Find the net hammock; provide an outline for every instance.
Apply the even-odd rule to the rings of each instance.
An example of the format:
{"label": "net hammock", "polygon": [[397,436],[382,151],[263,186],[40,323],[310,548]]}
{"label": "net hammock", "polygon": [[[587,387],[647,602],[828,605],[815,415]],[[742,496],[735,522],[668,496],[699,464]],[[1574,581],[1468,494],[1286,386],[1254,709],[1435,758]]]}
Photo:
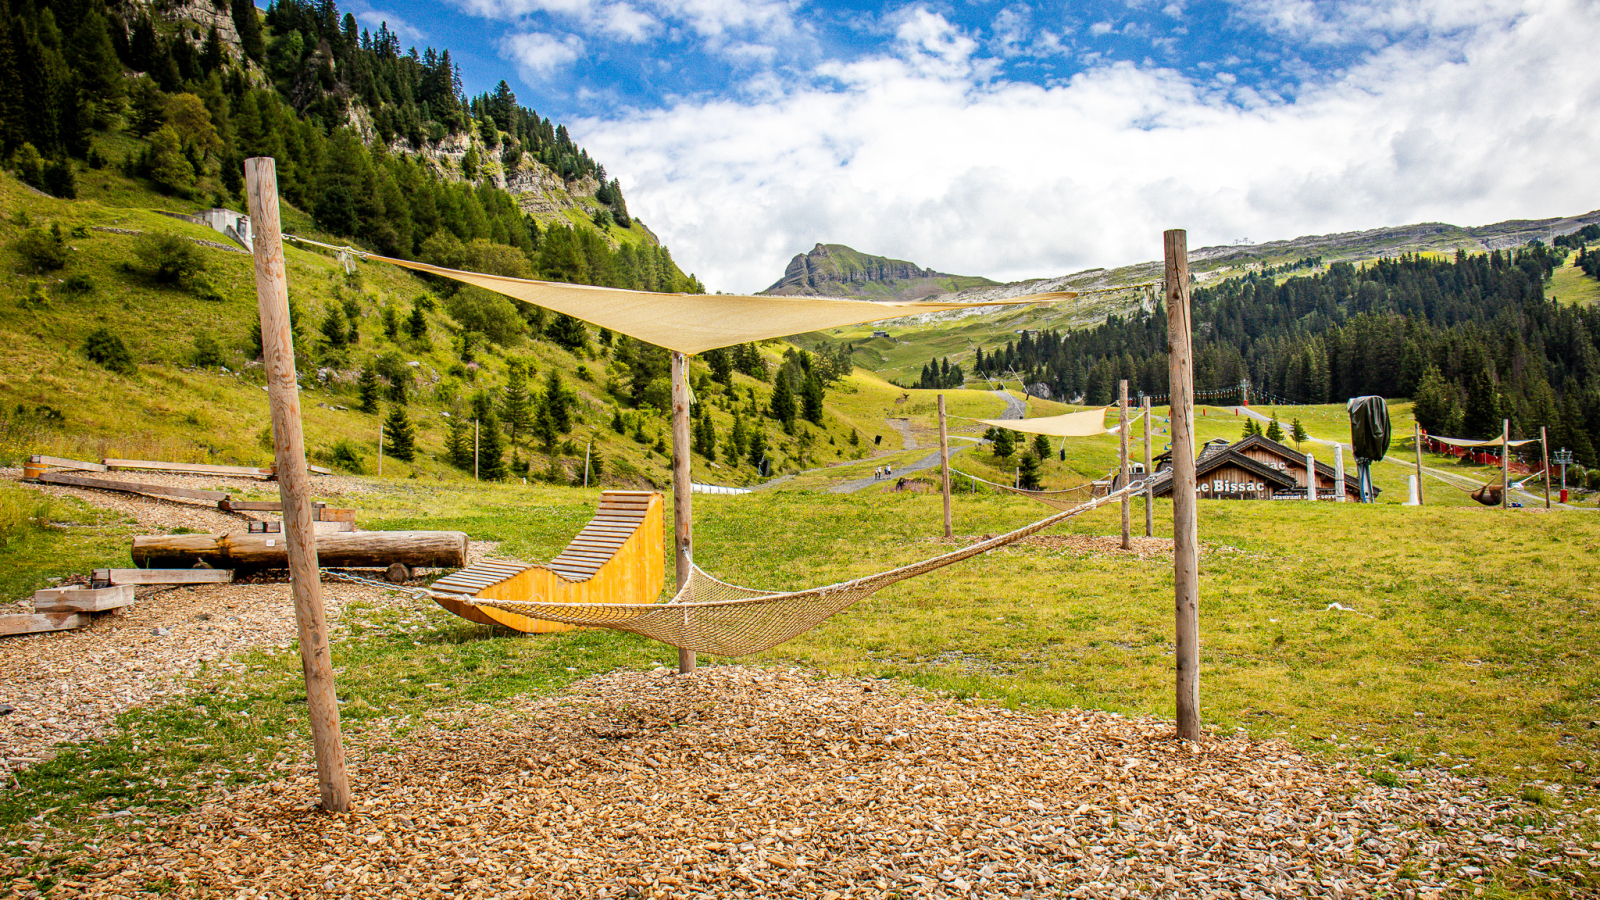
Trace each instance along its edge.
{"label": "net hammock", "polygon": [[726,657],[747,655],[775,647],[809,630],[886,587],[1015,542],[1143,489],[1142,481],[1107,496],[1082,503],[1015,530],[939,556],[883,572],[827,586],[790,592],[767,591],[730,584],[713,577],[692,563],[689,580],[670,602],[662,604],[565,603],[476,599],[474,605],[497,608],[543,620],[626,631],[692,651]]}
{"label": "net hammock", "polygon": [[991,481],[957,469],[951,468],[952,475],[958,475],[1008,493],[1029,498],[1058,509],[1067,510],[1082,502],[1082,497],[1093,494],[1094,484],[1080,485],[1072,488],[1049,490],[1030,490]]}

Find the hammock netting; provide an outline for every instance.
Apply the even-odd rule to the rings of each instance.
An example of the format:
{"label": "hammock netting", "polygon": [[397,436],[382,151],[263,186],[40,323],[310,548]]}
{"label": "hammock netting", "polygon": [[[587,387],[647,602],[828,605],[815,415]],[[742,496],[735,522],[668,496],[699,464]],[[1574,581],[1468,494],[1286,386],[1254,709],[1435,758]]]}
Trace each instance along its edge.
{"label": "hammock netting", "polygon": [[[1091,483],[1070,488],[1054,490],[1029,490],[984,479],[956,469],[951,469],[952,475],[958,475],[1007,493],[1025,497],[1061,510],[1069,510],[1081,503],[1084,496],[1093,492],[1094,487]],[[1122,496],[1120,491],[1117,496]]]}
{"label": "hammock netting", "polygon": [[955,551],[895,569],[823,587],[787,592],[758,590],[722,582],[693,565],[689,580],[670,602],[662,604],[563,603],[475,599],[473,604],[501,609],[542,620],[631,632],[684,649],[721,657],[745,656],[775,647],[807,631],[888,586],[954,564],[1036,534],[1069,519],[1142,490],[1142,481],[1112,494],[1079,504],[1010,532],[969,545]]}

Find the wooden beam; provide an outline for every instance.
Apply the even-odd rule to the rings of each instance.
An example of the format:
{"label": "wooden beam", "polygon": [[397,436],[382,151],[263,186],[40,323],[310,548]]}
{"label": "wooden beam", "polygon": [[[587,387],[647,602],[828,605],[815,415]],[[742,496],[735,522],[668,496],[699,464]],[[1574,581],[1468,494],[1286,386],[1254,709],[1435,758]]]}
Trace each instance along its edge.
{"label": "wooden beam", "polygon": [[229,583],[233,582],[234,572],[229,569],[187,568],[175,569],[136,568],[132,569],[107,569],[93,570],[93,580],[114,585],[151,585]]}
{"label": "wooden beam", "polygon": [[145,484],[82,475],[48,472],[39,476],[39,482],[52,484],[148,495],[202,500],[219,503],[229,500],[229,495],[222,492],[170,487],[161,485]]}
{"label": "wooden beam", "polygon": [[[1119,383],[1118,411],[1119,415],[1119,474],[1118,489],[1126,488],[1129,482],[1130,471],[1129,462],[1129,445],[1128,430],[1130,422],[1128,412],[1128,381],[1122,378]],[[1131,496],[1125,494],[1120,502],[1121,536],[1121,548],[1125,550],[1131,549]]]}
{"label": "wooden beam", "polygon": [[[137,566],[152,568],[176,568],[203,562],[215,568],[289,568],[293,573],[294,530],[275,534],[223,533],[137,536],[132,541],[131,556]],[[308,549],[314,546],[324,566],[384,568],[397,561],[410,567],[457,568],[467,565],[467,537],[463,532],[446,531],[424,532],[365,531],[361,532],[310,534],[307,540]]]}
{"label": "wooden beam", "polygon": [[[677,589],[681,591],[690,578],[692,570],[692,482],[688,379],[688,358],[681,352],[673,351],[671,358],[672,437],[674,496],[674,539]],[[680,674],[693,673],[698,665],[695,652],[679,648],[678,665]]]}
{"label": "wooden beam", "polygon": [[100,463],[81,461],[45,455],[34,455],[30,457],[30,461],[36,464],[55,467],[87,471],[103,472],[108,471],[107,465]]}
{"label": "wooden beam", "polygon": [[322,522],[354,522],[356,510],[352,508],[333,508],[323,507],[316,510],[315,520]]}
{"label": "wooden beam", "polygon": [[253,477],[269,477],[273,471],[267,468],[235,466],[118,459],[105,459],[104,464],[111,469],[151,471],[186,474],[206,474]]}
{"label": "wooden beam", "polygon": [[102,612],[131,605],[135,602],[134,588],[130,585],[118,585],[102,588],[75,585],[67,587],[38,590],[33,594],[33,605],[36,612],[74,612],[91,613]]}
{"label": "wooden beam", "polygon": [[948,538],[952,537],[951,494],[951,484],[949,460],[949,451],[945,394],[941,393],[936,400],[938,409],[941,470],[941,486],[943,502],[943,516],[944,536]]}
{"label": "wooden beam", "polygon": [[90,623],[91,617],[85,613],[61,612],[47,613],[19,614],[0,615],[0,636],[33,634],[74,629],[84,627]]}
{"label": "wooden beam", "polygon": [[287,292],[286,270],[281,237],[275,163],[271,157],[255,157],[244,163],[253,235],[253,249],[264,363],[275,439],[275,472],[280,488],[288,556],[322,807],[330,811],[349,812],[350,796],[319,571],[318,540],[313,528]]}
{"label": "wooden beam", "polygon": [[[265,511],[276,512],[281,511],[282,505],[280,501],[239,501],[230,499],[225,502],[219,504],[219,509],[226,511]],[[313,501],[312,507],[319,510],[325,507],[325,503],[318,501]]]}
{"label": "wooden beam", "polygon": [[1173,479],[1176,654],[1176,735],[1181,739],[1195,741],[1201,740],[1199,709],[1198,549],[1196,483],[1193,419],[1193,368],[1189,273],[1185,230],[1175,229],[1164,232],[1165,290],[1169,335],[1169,370]]}

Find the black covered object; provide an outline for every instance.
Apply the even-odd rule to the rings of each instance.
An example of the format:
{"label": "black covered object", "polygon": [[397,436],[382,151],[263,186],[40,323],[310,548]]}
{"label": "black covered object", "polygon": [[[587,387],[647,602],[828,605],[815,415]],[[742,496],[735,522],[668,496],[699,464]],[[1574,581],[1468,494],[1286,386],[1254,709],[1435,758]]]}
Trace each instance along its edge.
{"label": "black covered object", "polygon": [[1365,396],[1350,399],[1348,405],[1351,421],[1353,450],[1358,462],[1374,462],[1384,458],[1390,445],[1391,435],[1391,421],[1384,398],[1377,396]]}

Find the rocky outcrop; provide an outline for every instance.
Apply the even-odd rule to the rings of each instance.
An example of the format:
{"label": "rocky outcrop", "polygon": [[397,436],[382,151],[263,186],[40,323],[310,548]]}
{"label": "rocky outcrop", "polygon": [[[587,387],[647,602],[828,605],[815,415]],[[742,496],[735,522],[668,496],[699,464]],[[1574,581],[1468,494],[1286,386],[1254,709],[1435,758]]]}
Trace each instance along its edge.
{"label": "rocky outcrop", "polygon": [[956,288],[958,282],[993,284],[985,279],[951,275],[924,268],[907,261],[865,254],[844,245],[817,243],[809,253],[796,255],[789,263],[783,278],[761,293],[770,295],[817,296],[839,296],[886,301],[913,300],[946,293]]}

